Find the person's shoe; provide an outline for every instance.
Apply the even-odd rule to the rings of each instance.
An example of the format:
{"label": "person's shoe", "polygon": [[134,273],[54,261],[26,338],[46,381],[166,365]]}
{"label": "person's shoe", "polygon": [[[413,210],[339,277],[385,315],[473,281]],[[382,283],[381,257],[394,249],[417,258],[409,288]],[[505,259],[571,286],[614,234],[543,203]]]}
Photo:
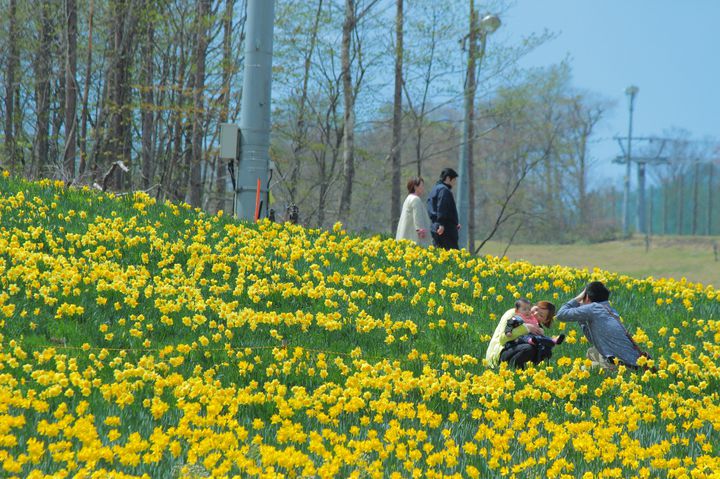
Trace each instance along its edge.
{"label": "person's shoe", "polygon": [[555,340],[555,345],[559,345],[563,343],[565,338],[565,336],[564,334],[560,334]]}

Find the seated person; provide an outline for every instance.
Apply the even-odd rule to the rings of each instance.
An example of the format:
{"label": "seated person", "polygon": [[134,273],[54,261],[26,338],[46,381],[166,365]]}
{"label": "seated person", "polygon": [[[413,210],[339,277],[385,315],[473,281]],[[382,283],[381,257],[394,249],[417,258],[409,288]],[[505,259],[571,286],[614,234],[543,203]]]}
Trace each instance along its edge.
{"label": "seated person", "polygon": [[[555,311],[555,306],[547,301],[541,301],[530,308],[530,312],[527,316],[527,321],[512,329],[510,336],[506,336],[505,331],[508,321],[519,313],[522,305],[518,304],[517,309],[510,309],[503,314],[490,341],[485,355],[488,366],[495,367],[501,362],[507,362],[514,367],[524,368],[528,360],[536,364],[543,360],[551,357],[551,348],[547,341],[555,343],[552,339],[543,336],[543,328],[551,325]],[[526,340],[516,340],[527,335],[532,336]],[[559,337],[555,342],[563,342]]]}
{"label": "seated person", "polygon": [[[515,313],[507,322],[505,328],[505,336],[510,339],[513,335],[513,330],[519,326],[525,324],[532,324],[540,326],[536,318],[531,313],[532,304],[527,298],[519,298],[515,304]],[[560,344],[564,341],[565,335],[561,334],[555,338],[551,338],[543,335],[535,334],[526,334],[514,339],[517,341],[526,342],[530,344],[534,344],[549,348],[553,347]]]}

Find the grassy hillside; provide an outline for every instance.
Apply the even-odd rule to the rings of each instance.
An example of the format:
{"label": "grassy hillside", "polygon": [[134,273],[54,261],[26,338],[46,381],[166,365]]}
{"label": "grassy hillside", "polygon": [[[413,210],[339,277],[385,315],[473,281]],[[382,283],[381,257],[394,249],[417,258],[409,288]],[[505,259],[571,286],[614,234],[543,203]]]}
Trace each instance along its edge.
{"label": "grassy hillside", "polygon": [[[506,254],[512,261],[525,260],[537,264],[559,264],[577,268],[587,268],[591,270],[596,267],[640,278],[651,276],[655,278],[673,278],[677,280],[685,278],[689,281],[712,285],[720,285],[720,262],[714,252],[713,243],[720,245],[720,237],[661,236],[651,237],[650,246],[646,251],[645,238],[636,236],[631,239],[589,244],[551,245],[538,245],[512,244]],[[507,244],[500,242],[490,242],[482,249],[485,254],[501,255],[505,252]]]}
{"label": "grassy hillside", "polygon": [[[307,230],[291,225],[238,223],[224,216],[208,216],[185,205],[157,204],[145,194],[116,197],[66,188],[48,181],[31,184],[0,177],[0,456],[2,477],[614,477],[709,477],[720,469],[717,447],[719,429],[720,294],[712,288],[683,282],[642,280],[598,270],[592,272],[420,248],[388,239],[349,237],[338,224],[332,231]],[[569,335],[550,363],[523,371],[487,369],[481,359],[498,318],[519,295],[563,303],[591,279],[605,280],[630,332],[654,357],[659,372],[609,374],[588,369],[585,340],[575,327],[555,326]]]}

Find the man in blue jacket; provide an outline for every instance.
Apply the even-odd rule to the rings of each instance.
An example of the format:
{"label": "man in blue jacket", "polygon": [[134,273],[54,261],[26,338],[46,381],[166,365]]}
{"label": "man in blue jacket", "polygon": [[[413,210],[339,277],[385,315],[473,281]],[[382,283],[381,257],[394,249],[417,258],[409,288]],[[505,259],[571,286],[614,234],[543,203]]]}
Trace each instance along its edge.
{"label": "man in blue jacket", "polygon": [[587,351],[588,358],[602,367],[614,369],[616,363],[623,364],[632,369],[637,368],[637,360],[643,354],[620,321],[618,312],[610,306],[608,301],[610,293],[603,283],[598,281],[593,281],[576,297],[561,307],[556,316],[558,321],[570,321],[579,323],[587,340],[594,346]]}
{"label": "man in blue jacket", "polygon": [[435,185],[429,195],[427,202],[428,211],[431,222],[431,233],[435,247],[447,249],[459,249],[458,242],[458,231],[460,227],[458,223],[458,214],[455,201],[451,189],[456,184],[458,175],[452,168],[444,168],[440,175],[440,179]]}

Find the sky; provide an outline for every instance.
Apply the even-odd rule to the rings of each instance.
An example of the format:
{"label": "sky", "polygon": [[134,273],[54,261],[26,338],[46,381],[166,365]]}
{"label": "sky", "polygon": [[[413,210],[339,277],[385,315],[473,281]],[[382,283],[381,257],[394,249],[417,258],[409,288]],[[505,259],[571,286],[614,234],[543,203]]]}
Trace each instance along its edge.
{"label": "sky", "polygon": [[[495,33],[503,42],[516,43],[530,32],[541,32],[546,28],[557,36],[523,58],[522,65],[529,67],[545,66],[569,59],[573,74],[573,87],[593,92],[615,104],[599,127],[591,153],[597,160],[594,173],[597,181],[621,185],[624,166],[611,164],[611,160],[622,153],[614,136],[627,136],[629,120],[629,104],[625,89],[634,84],[640,89],[634,100],[633,136],[662,136],[664,130],[673,127],[687,129],[696,140],[708,137],[720,140],[720,27],[720,0],[516,0],[515,5],[503,14],[501,29]],[[636,180],[633,174],[633,188]]]}

